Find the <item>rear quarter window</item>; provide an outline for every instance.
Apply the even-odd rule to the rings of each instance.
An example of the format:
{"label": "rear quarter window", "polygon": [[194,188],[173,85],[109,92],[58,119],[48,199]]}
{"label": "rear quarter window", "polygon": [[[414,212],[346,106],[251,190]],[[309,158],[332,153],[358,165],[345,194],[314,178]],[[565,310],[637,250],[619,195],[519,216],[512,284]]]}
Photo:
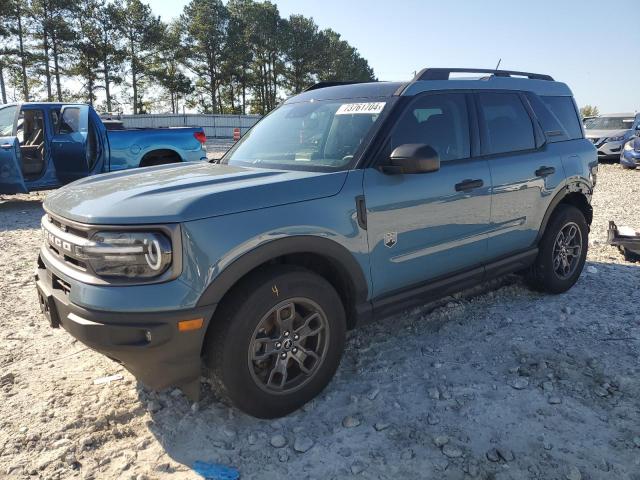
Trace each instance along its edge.
{"label": "rear quarter window", "polygon": [[562,126],[571,140],[576,139],[583,138],[583,134],[579,117],[572,97],[562,96],[540,96],[541,99]]}

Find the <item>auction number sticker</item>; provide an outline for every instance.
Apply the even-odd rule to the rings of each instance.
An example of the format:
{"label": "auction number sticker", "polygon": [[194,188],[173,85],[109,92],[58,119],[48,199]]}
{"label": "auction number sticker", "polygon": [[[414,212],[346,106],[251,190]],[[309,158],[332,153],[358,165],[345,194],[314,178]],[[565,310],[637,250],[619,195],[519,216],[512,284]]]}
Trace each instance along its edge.
{"label": "auction number sticker", "polygon": [[369,114],[377,114],[381,113],[386,104],[385,102],[375,102],[371,103],[350,103],[341,105],[337,111],[336,115]]}

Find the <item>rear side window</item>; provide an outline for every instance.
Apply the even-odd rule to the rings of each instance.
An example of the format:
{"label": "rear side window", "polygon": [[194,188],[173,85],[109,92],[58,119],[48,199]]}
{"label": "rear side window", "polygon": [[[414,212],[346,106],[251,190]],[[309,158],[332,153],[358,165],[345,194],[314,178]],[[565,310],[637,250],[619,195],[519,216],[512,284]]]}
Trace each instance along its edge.
{"label": "rear side window", "polygon": [[478,102],[481,118],[485,126],[484,145],[488,154],[496,154],[535,149],[535,136],[532,122],[519,96],[511,93],[478,93]]}
{"label": "rear side window", "polygon": [[465,94],[430,94],[419,97],[409,105],[393,129],[387,154],[397,147],[404,144],[425,144],[431,146],[438,154],[442,161],[462,159],[470,157],[470,147],[469,124]]}
{"label": "rear side window", "polygon": [[549,109],[556,117],[567,133],[570,139],[576,139],[583,138],[582,128],[580,122],[572,97],[562,96],[541,96],[542,101],[546,104]]}
{"label": "rear side window", "polygon": [[552,143],[570,140],[570,138],[568,133],[557,117],[541,99],[538,95],[528,92],[525,94],[536,116],[542,127],[547,142]]}

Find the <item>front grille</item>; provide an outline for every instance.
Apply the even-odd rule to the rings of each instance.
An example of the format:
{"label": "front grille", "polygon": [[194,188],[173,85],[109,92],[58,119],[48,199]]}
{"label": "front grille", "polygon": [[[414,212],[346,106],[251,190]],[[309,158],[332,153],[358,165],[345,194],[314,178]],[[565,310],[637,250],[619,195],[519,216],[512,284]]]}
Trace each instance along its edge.
{"label": "front grille", "polygon": [[77,228],[61,220],[50,215],[45,215],[42,220],[42,224],[44,248],[59,261],[72,268],[78,271],[87,272],[87,265],[78,253],[78,248],[93,243],[88,240],[89,232]]}

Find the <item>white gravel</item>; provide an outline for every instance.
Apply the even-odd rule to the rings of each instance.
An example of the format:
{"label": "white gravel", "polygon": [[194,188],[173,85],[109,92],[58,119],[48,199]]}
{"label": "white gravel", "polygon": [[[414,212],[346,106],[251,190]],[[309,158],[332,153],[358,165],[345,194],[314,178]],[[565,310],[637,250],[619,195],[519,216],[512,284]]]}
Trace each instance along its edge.
{"label": "white gravel", "polygon": [[[238,467],[244,479],[303,478],[326,479],[349,477],[395,479],[640,479],[640,264],[627,263],[615,249],[604,244],[608,219],[640,228],[640,171],[625,171],[616,165],[601,165],[594,203],[595,213],[587,268],[574,289],[558,297],[533,293],[512,278],[416,310],[359,329],[349,335],[347,349],[336,378],[319,397],[296,413],[277,421],[258,421],[219,403],[206,385],[202,401],[194,406],[177,390],[157,394],[143,390],[125,369],[76,342],[62,330],[51,330],[39,313],[32,277],[40,239],[39,224],[43,194],[21,195],[0,199],[0,478],[191,479],[199,478],[189,467],[198,459]],[[120,374],[124,379],[94,383],[95,379]]]}

